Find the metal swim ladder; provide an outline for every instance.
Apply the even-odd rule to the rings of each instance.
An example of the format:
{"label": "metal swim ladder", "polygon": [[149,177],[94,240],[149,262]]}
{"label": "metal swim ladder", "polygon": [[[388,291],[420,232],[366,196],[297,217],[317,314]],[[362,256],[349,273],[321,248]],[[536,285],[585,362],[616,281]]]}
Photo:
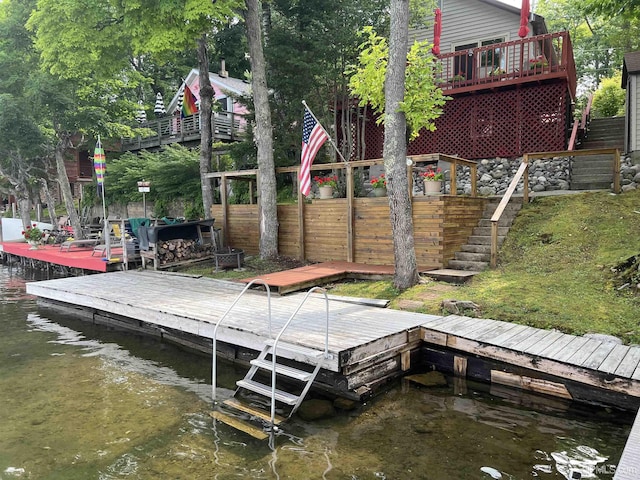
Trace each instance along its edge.
{"label": "metal swim ladder", "polygon": [[[244,379],[236,382],[238,389],[233,393],[236,398],[242,388],[269,399],[270,409],[269,416],[259,410],[241,403],[236,399],[224,401],[225,406],[247,413],[264,421],[270,423],[270,427],[273,431],[276,425],[291,417],[301,404],[312,385],[317,375],[324,364],[324,360],[331,358],[328,349],[329,303],[326,290],[319,287],[313,287],[306,294],[274,339],[271,333],[271,306],[269,293],[269,339],[265,342],[265,346],[257,358],[250,361],[251,366]],[[320,291],[324,294],[325,302],[325,335],[324,350],[317,350],[282,341],[281,338],[311,294],[316,291]],[[238,297],[216,324],[213,337],[213,397],[215,405],[215,378],[216,374],[215,365],[217,328],[249,287],[258,280],[254,280],[242,291]],[[294,394],[276,387],[277,375],[283,376],[303,384],[301,394]],[[288,353],[288,357],[300,362],[313,365],[313,370],[309,371],[296,368],[278,362],[278,354]],[[260,370],[271,372],[271,385],[266,385],[253,379]],[[280,402],[292,407],[286,419],[276,415],[276,402]],[[233,421],[235,427],[253,435],[250,431],[238,425],[239,421]],[[269,286],[260,280],[264,284],[269,292]],[[227,420],[215,416],[221,421]]]}

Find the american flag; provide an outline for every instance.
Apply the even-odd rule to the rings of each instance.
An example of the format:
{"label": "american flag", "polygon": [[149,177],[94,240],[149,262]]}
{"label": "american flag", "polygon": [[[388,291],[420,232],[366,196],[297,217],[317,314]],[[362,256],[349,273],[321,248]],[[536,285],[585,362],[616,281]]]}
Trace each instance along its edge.
{"label": "american flag", "polygon": [[307,107],[305,106],[302,141],[301,166],[299,177],[300,191],[306,196],[310,195],[311,185],[310,167],[318,151],[327,139],[329,138],[322,126],[318,123]]}

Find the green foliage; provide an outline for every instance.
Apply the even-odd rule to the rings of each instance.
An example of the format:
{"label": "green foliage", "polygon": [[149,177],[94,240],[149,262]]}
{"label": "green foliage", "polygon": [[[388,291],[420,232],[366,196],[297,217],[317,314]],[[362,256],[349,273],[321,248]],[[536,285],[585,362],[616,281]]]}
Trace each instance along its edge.
{"label": "green foliage", "polygon": [[[441,89],[435,85],[435,77],[438,67],[437,58],[431,54],[431,46],[426,42],[413,42],[407,57],[407,66],[405,84],[405,97],[400,109],[405,113],[411,140],[415,139],[423,128],[430,131],[435,131],[434,120],[442,114],[442,108],[449,97],[444,96]],[[384,113],[385,102],[384,93],[384,82],[387,66],[389,48],[386,39],[380,36],[370,27],[364,27],[361,33],[367,38],[360,46],[359,64],[348,68],[347,73],[351,75],[349,86],[353,94],[359,97],[361,107],[368,104],[379,114],[377,122],[382,124],[385,120]]]}
{"label": "green foliage", "polygon": [[625,92],[621,86],[621,73],[618,72],[615,76],[602,80],[601,84],[594,94],[592,106],[595,117],[608,117],[625,114],[624,108],[625,102]]}
{"label": "green foliage", "polygon": [[[387,294],[384,298],[393,299],[392,307],[397,309],[399,300],[406,299],[423,301],[423,306],[417,310],[426,313],[441,314],[441,301],[450,298],[472,301],[481,306],[481,316],[541,328],[554,328],[564,332],[579,335],[590,332],[616,335],[628,342],[639,343],[640,335],[637,319],[640,297],[616,290],[610,268],[639,253],[637,243],[629,242],[630,238],[640,238],[640,223],[635,212],[640,201],[640,189],[620,195],[611,195],[607,193],[592,193],[540,198],[522,209],[499,253],[500,264],[498,269],[486,271],[474,277],[472,282],[460,287],[449,287],[433,282],[428,282],[408,290],[396,297]],[[367,297],[366,290],[348,287],[337,286],[331,293]]]}
{"label": "green foliage", "polygon": [[109,203],[117,203],[138,202],[142,200],[142,194],[137,191],[137,182],[144,179],[151,182],[151,190],[147,195],[148,200],[155,203],[156,215],[166,216],[166,205],[176,198],[186,199],[191,216],[202,217],[202,211],[198,209],[197,205],[202,205],[199,168],[199,157],[197,151],[187,149],[178,145],[171,145],[156,153],[143,151],[138,155],[127,153],[118,158],[111,159],[107,156],[107,174],[105,178],[106,196]]}

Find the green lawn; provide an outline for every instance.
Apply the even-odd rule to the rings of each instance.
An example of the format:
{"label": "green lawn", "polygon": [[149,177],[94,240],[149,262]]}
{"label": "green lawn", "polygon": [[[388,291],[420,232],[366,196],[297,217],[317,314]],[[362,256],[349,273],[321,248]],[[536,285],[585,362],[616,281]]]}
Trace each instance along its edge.
{"label": "green lawn", "polygon": [[[471,283],[463,286],[454,286],[428,280],[402,293],[397,292],[389,282],[352,281],[330,285],[331,294],[391,299],[391,308],[403,308],[426,313],[441,314],[441,302],[445,299],[470,300],[481,306],[480,316],[543,328],[554,328],[567,333],[582,334],[591,332],[604,333],[621,337],[625,342],[640,343],[640,296],[625,290],[620,291],[611,268],[640,251],[640,190],[616,196],[603,192],[537,198],[524,208],[518,216],[499,254],[499,267],[476,276]],[[278,264],[254,260],[240,277],[264,272],[278,270]],[[218,278],[239,274],[234,272],[213,274]]]}

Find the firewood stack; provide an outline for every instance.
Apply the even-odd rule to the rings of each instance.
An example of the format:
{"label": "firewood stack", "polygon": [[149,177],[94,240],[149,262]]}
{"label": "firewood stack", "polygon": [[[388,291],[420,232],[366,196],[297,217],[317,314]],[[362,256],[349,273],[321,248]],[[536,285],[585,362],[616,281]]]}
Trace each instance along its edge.
{"label": "firewood stack", "polygon": [[195,240],[189,239],[176,239],[174,240],[167,240],[159,242],[156,246],[159,265],[164,265],[198,259],[213,255],[214,248],[212,244],[202,245]]}

